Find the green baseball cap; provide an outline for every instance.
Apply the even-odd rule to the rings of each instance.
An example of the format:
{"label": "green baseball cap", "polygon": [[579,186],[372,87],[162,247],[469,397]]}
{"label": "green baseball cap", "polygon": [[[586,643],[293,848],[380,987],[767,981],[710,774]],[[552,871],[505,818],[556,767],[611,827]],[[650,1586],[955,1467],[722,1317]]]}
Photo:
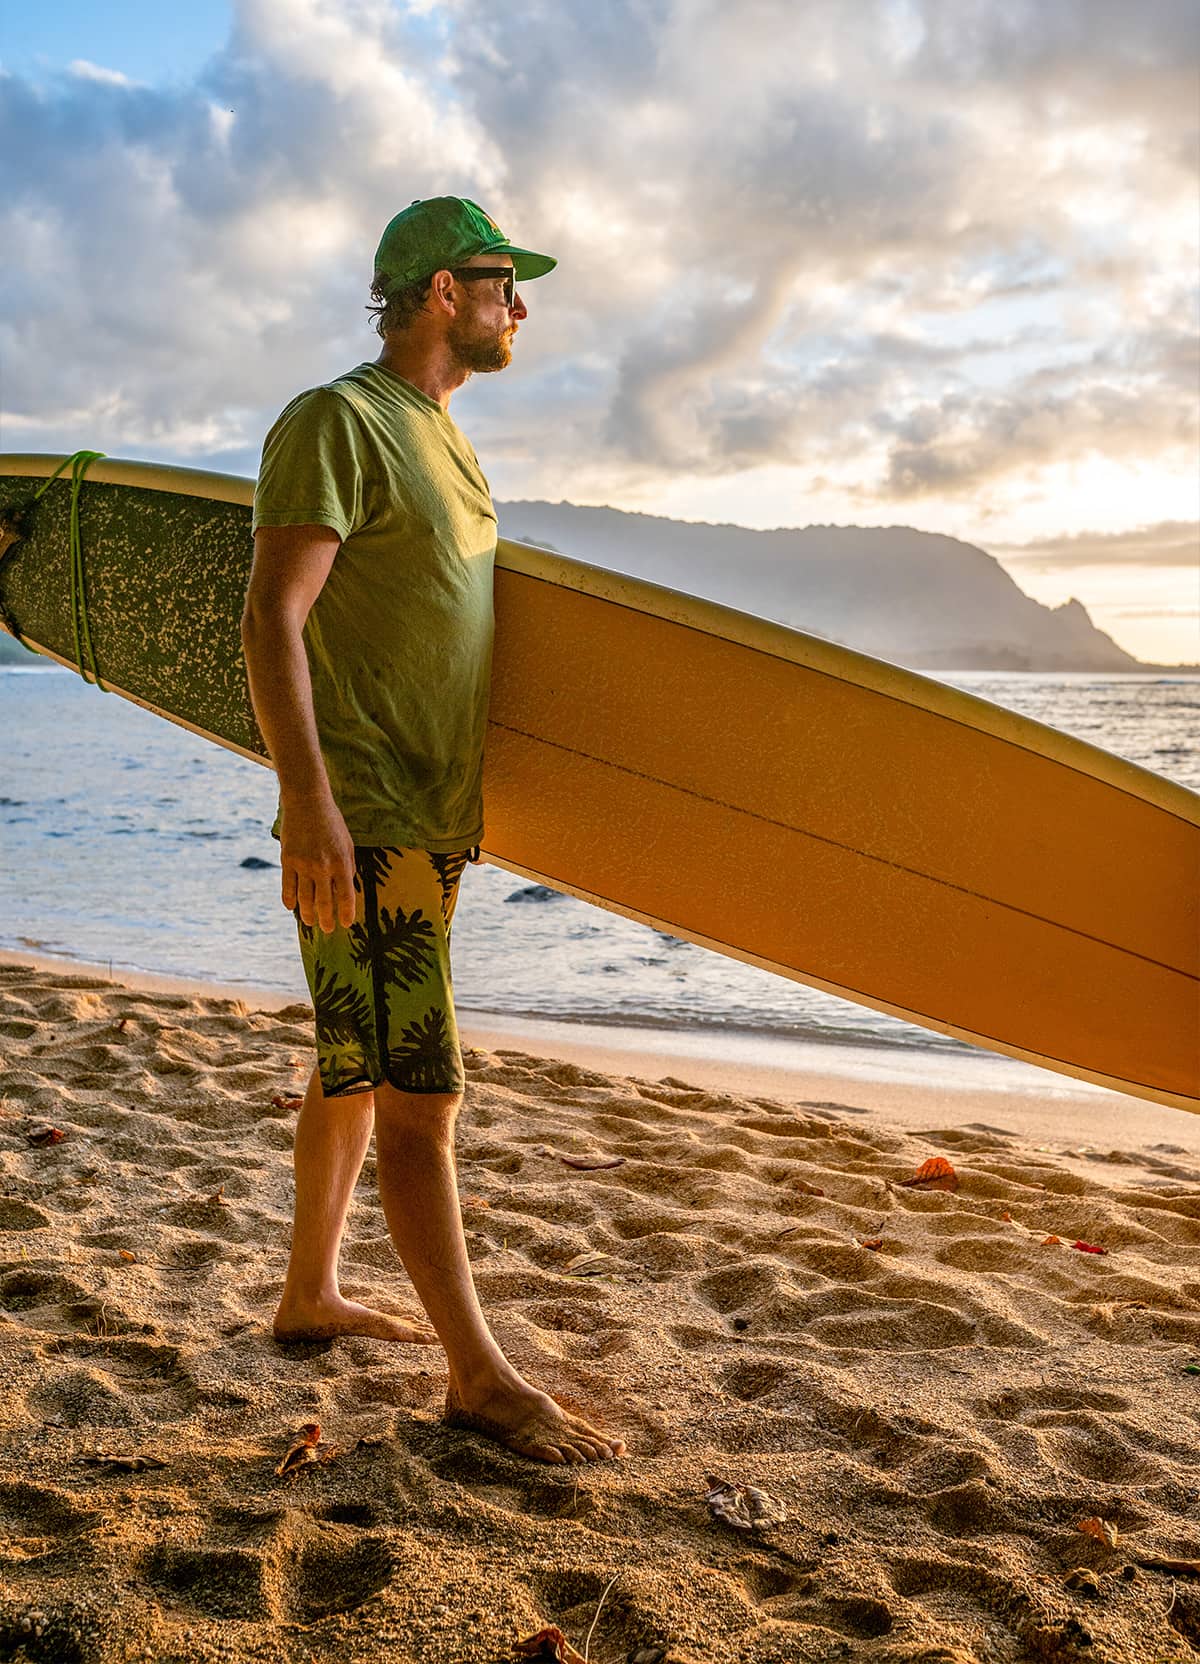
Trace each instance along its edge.
{"label": "green baseball cap", "polygon": [[386,294],[443,269],[452,269],[485,252],[511,255],[517,281],[528,281],[546,274],[558,264],[555,258],[514,246],[495,223],[477,204],[459,197],[447,196],[415,201],[387,224],[375,257],[375,273]]}

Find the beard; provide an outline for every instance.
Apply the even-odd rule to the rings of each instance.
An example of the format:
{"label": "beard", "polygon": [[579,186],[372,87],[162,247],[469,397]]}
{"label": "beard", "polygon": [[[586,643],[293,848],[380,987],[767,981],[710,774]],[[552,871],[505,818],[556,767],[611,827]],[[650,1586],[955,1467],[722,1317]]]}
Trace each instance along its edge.
{"label": "beard", "polygon": [[466,317],[455,319],[447,335],[447,340],[458,367],[469,373],[498,371],[507,367],[512,357],[512,341],[516,326],[510,324],[499,330],[485,330],[477,323]]}

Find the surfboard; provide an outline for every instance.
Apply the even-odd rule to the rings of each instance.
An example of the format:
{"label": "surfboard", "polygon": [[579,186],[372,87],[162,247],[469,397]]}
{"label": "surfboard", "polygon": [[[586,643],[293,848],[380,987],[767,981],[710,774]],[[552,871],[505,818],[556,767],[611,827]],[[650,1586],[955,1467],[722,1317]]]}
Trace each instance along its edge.
{"label": "surfboard", "polygon": [[[495,579],[497,634],[485,776],[488,861],[708,948],[950,1036],[1139,1097],[1200,1112],[1200,796],[1135,764],[953,687],[805,633],[530,546],[501,540]],[[248,698],[238,626],[251,555],[249,479],[106,459],[94,463],[77,497],[88,632],[105,687],[231,750],[268,763]],[[78,665],[71,596],[70,483],[59,479],[28,514],[28,535],[0,557],[0,622],[61,664]],[[0,514],[27,502],[61,457],[0,456]]]}

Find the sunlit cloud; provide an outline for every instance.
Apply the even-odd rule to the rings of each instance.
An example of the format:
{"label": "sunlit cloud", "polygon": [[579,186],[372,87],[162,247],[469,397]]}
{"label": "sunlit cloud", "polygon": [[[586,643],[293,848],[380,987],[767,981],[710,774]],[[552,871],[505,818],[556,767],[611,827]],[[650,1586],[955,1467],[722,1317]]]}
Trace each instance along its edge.
{"label": "sunlit cloud", "polygon": [[1195,572],[1200,566],[1200,522],[1167,521],[1117,532],[1081,532],[1070,536],[1044,539],[1021,545],[992,544],[992,553],[1005,555],[1006,565],[1019,560],[1025,566],[1060,569],[1072,566],[1133,565],[1141,567],[1182,567]]}
{"label": "sunlit cloud", "polygon": [[6,303],[0,328],[6,446],[98,447],[252,471],[263,431],[288,397],[376,350],[363,310],[381,226],[411,198],[453,190],[479,199],[516,238],[559,255],[559,270],[530,287],[516,364],[502,382],[480,377],[455,402],[500,496],[589,500],[779,524],[904,521],[1011,549],[1014,569],[1086,572],[1156,559],[1155,551],[1085,558],[1088,541],[1191,518],[1195,503],[1197,420],[1196,32],[1187,0],[1070,0],[1001,9],[991,0],[863,0],[852,15],[836,0],[533,2],[520,17],[477,0],[397,5],[391,0],[238,0],[230,36],[192,80],[150,87],[82,59],[36,86],[16,74],[0,78]]}
{"label": "sunlit cloud", "polygon": [[101,66],[84,59],[74,59],[67,66],[68,74],[78,79],[118,87],[130,87],[136,85],[129,77],[117,70]]}

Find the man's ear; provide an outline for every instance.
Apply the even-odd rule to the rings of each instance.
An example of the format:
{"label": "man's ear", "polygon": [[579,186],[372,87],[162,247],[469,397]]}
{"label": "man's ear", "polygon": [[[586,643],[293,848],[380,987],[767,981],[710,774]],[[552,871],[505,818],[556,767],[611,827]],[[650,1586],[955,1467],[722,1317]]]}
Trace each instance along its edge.
{"label": "man's ear", "polygon": [[430,281],[430,301],[434,309],[454,314],[457,310],[453,295],[454,276],[447,268],[434,273]]}

